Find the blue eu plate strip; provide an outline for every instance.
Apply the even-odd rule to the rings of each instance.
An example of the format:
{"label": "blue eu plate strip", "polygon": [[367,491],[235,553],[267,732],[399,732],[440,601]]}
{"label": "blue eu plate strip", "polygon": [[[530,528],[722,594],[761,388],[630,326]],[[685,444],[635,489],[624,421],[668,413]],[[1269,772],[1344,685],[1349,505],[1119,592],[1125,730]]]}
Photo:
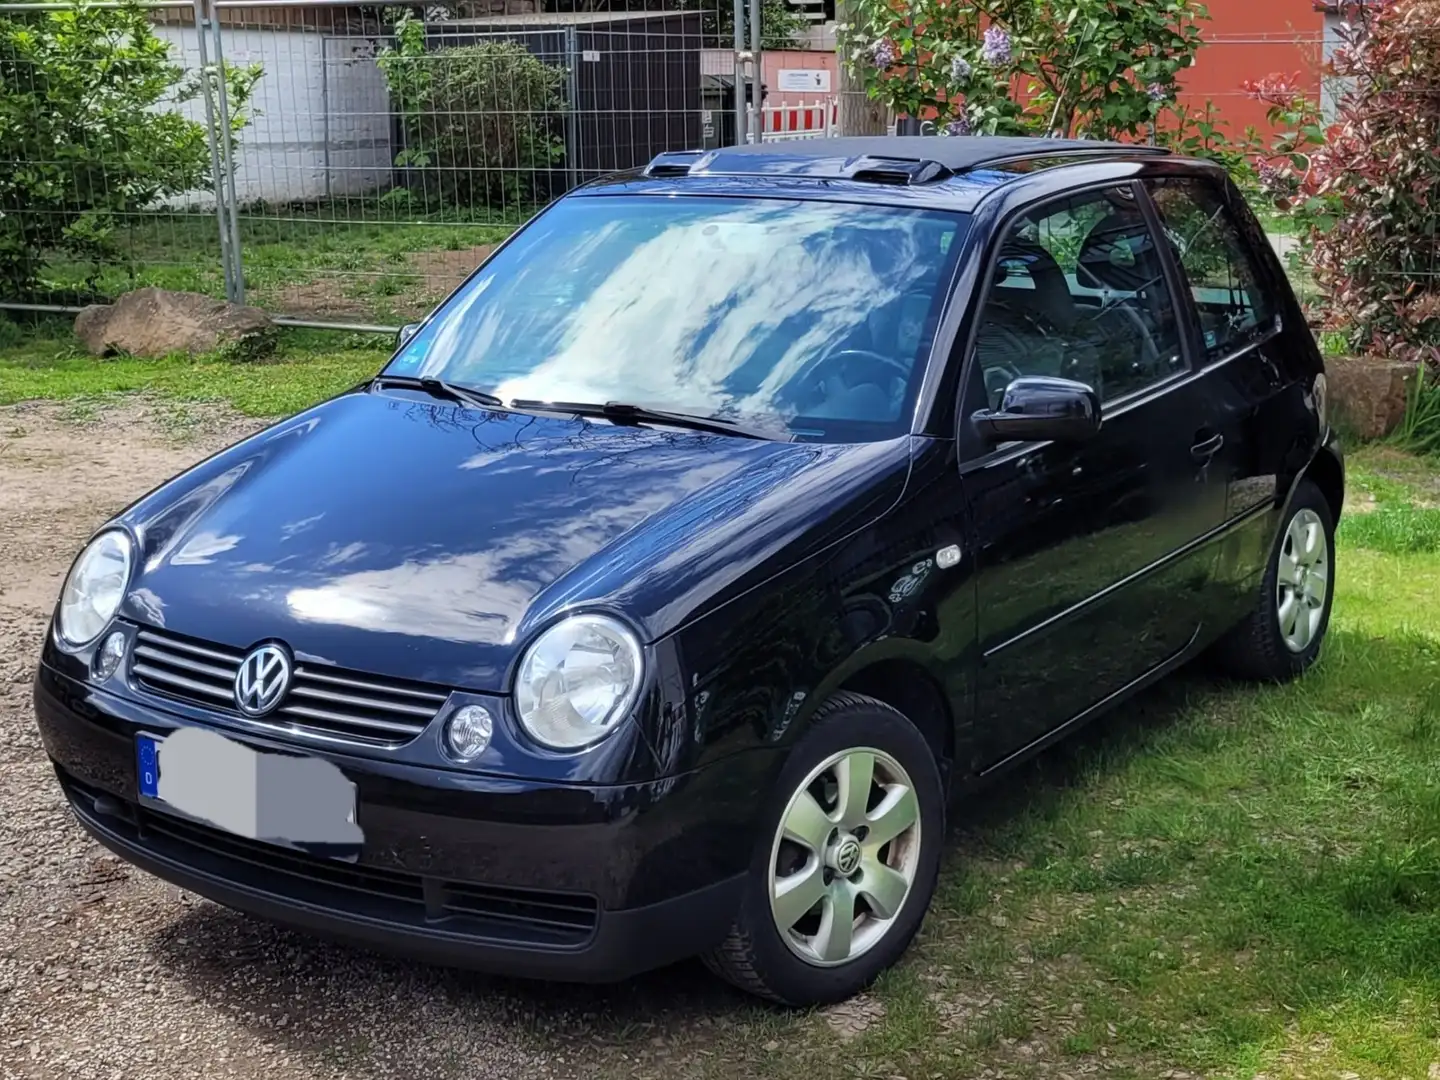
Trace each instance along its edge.
{"label": "blue eu plate strip", "polygon": [[142,734],[136,736],[137,764],[137,778],[139,793],[142,797],[158,798],[159,767],[158,762],[158,740]]}

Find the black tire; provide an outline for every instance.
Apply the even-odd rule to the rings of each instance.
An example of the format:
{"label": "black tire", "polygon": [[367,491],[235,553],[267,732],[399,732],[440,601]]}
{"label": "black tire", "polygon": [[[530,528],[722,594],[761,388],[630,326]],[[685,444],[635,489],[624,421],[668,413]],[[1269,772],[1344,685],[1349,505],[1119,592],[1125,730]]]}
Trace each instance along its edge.
{"label": "black tire", "polygon": [[[724,943],[701,958],[709,969],[742,990],[784,1005],[805,1007],[842,1001],[861,991],[901,957],[919,929],[934,892],[944,840],[944,793],[937,762],[924,737],[904,715],[880,701],[852,693],[839,693],[825,703],[791,753],[763,820],[768,824],[759,838],[739,913]],[[770,876],[781,820],[792,798],[809,775],[837,753],[866,747],[890,756],[908,775],[918,808],[919,831],[912,883],[891,924],[867,951],[838,966],[820,967],[804,960],[783,940],[770,909]]]}
{"label": "black tire", "polygon": [[[1235,677],[1264,682],[1284,682],[1299,677],[1314,664],[1321,650],[1328,627],[1333,602],[1335,579],[1334,519],[1328,502],[1315,483],[1307,479],[1300,481],[1283,517],[1253,609],[1217,646],[1215,657],[1222,669]],[[1306,512],[1319,519],[1327,556],[1327,585],[1318,623],[1308,646],[1297,651],[1288,644],[1282,632],[1277,594],[1281,561],[1287,550],[1287,538],[1293,521]]]}

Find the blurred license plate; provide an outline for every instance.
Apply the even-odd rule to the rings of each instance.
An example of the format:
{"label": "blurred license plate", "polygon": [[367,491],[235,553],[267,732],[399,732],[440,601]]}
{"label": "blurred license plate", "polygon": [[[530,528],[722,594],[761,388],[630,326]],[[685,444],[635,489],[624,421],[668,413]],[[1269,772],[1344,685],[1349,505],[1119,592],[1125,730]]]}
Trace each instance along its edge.
{"label": "blurred license plate", "polygon": [[323,854],[344,858],[356,856],[364,837],[356,821],[355,787],[334,764],[315,758],[269,753],[251,748],[206,729],[182,727],[164,738],[146,734],[136,736],[137,778],[140,798],[161,804],[164,808],[242,837],[310,850],[318,846]]}

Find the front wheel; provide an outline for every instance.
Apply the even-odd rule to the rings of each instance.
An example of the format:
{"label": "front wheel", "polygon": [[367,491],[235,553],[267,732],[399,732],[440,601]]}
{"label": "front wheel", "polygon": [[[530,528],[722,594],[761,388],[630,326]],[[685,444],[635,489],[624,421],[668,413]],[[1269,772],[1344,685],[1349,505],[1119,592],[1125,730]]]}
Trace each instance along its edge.
{"label": "front wheel", "polygon": [[710,969],[742,989],[787,1005],[808,1006],[843,1000],[863,989],[902,955],[919,928],[934,891],[943,839],[943,791],[937,764],[922,734],[901,714],[876,700],[845,692],[828,701],[790,755],[768,815],[769,828],[759,842],[739,915],[725,943],[704,958]]}
{"label": "front wheel", "polygon": [[1223,640],[1217,653],[1224,667],[1238,676],[1263,681],[1285,681],[1303,674],[1318,657],[1328,627],[1333,599],[1334,569],[1334,524],[1330,506],[1319,488],[1309,480],[1300,481],[1263,577],[1255,607],[1247,618]]}

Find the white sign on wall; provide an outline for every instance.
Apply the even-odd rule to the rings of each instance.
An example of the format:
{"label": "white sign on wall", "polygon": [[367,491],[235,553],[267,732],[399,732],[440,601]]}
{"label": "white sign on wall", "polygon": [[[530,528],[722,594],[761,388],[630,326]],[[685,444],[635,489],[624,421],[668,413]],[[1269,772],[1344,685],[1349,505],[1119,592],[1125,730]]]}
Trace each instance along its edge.
{"label": "white sign on wall", "polygon": [[783,92],[808,92],[829,93],[831,88],[831,74],[829,70],[819,69],[780,69],[778,91]]}

